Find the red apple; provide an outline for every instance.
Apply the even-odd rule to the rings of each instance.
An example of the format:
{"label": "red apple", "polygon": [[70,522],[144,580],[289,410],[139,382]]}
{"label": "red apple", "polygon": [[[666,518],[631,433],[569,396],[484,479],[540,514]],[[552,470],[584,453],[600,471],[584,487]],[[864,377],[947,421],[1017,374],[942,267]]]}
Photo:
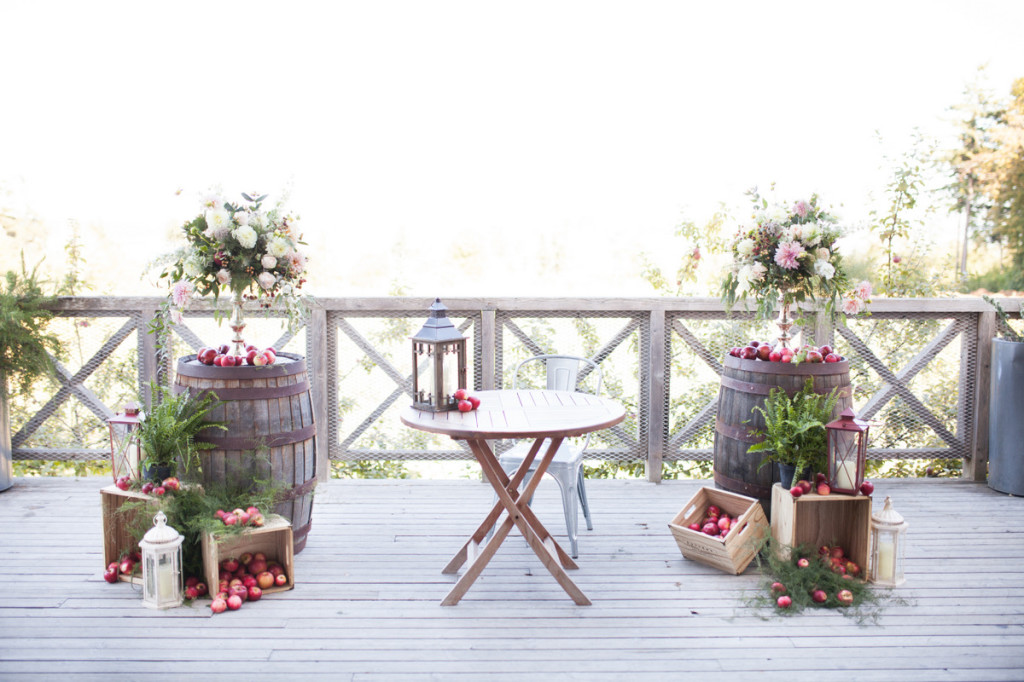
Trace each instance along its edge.
{"label": "red apple", "polygon": [[830,486],[826,483],[820,483],[817,487],[816,491],[818,495],[822,496],[826,496],[830,494],[831,490]]}
{"label": "red apple", "polygon": [[866,496],[870,496],[874,491],[874,484],[870,481],[864,480],[860,487],[860,492]]}
{"label": "red apple", "polygon": [[184,587],[194,587],[200,582],[200,578],[193,576],[189,576],[191,577],[186,578],[184,582]]}
{"label": "red apple", "polygon": [[257,583],[260,588],[265,589],[273,586],[275,578],[269,571],[264,571],[256,575]]}
{"label": "red apple", "polygon": [[726,532],[730,529],[731,525],[731,520],[729,516],[724,516],[719,519],[717,524],[719,528],[722,532]]}
{"label": "red apple", "polygon": [[820,346],[818,350],[823,356],[834,353],[833,349],[829,344],[825,344]]}
{"label": "red apple", "polygon": [[155,487],[154,483],[150,482],[145,482],[141,488],[141,492],[145,494],[151,494]]}
{"label": "red apple", "polygon": [[797,566],[801,568],[806,568],[810,566],[810,561],[806,558],[800,558],[797,562]]}
{"label": "red apple", "polygon": [[458,405],[458,410],[461,412],[467,412],[472,411],[473,407],[471,402],[467,400],[459,400]]}
{"label": "red apple", "polygon": [[777,598],[777,606],[784,609],[789,608],[792,604],[792,599],[787,595],[782,595]]}
{"label": "red apple", "polygon": [[250,361],[250,364],[257,366],[264,366],[268,364],[265,354],[261,353],[256,353]]}
{"label": "red apple", "polygon": [[837,363],[841,361],[841,357],[833,353],[828,353],[830,354],[824,355],[824,363]]}
{"label": "red apple", "polygon": [[728,355],[739,358],[740,356],[741,351],[740,347],[733,347],[728,351]]}
{"label": "red apple", "polygon": [[806,356],[806,361],[810,363],[823,363],[823,357],[821,353],[816,350],[808,350]]}
{"label": "red apple", "polygon": [[227,603],[224,599],[218,598],[214,598],[210,605],[211,611],[215,614],[219,614],[224,612],[228,607]]}
{"label": "red apple", "polygon": [[284,575],[284,568],[278,564],[273,564],[269,566],[268,570],[275,578],[280,575]]}
{"label": "red apple", "polygon": [[268,567],[265,559],[259,559],[253,558],[250,562],[248,566],[250,571],[254,576],[266,571]]}
{"label": "red apple", "polygon": [[273,349],[267,348],[263,353],[266,365],[271,365],[275,363],[277,354]]}
{"label": "red apple", "polygon": [[815,484],[827,483],[827,477],[824,473],[818,472],[815,476]]}
{"label": "red apple", "polygon": [[197,591],[199,597],[206,596],[208,593],[208,588],[205,582],[198,582],[195,587]]}
{"label": "red apple", "polygon": [[209,365],[213,365],[214,361],[218,354],[216,349],[206,348],[201,351],[197,357],[202,364]]}
{"label": "red apple", "polygon": [[804,492],[800,484],[792,487],[789,491],[793,498],[797,498],[801,497]]}
{"label": "red apple", "polygon": [[237,558],[230,558],[223,560],[220,564],[220,568],[231,573],[233,573],[239,569],[240,563]]}
{"label": "red apple", "polygon": [[853,595],[851,591],[847,589],[841,589],[837,594],[837,599],[841,605],[849,605],[853,603],[854,599]]}
{"label": "red apple", "polygon": [[118,569],[109,569],[104,571],[103,578],[106,582],[110,583],[114,583],[118,582]]}
{"label": "red apple", "polygon": [[123,491],[129,490],[131,486],[131,481],[129,476],[123,476],[116,479],[115,484],[117,488]]}
{"label": "red apple", "polygon": [[166,492],[166,487],[162,486],[157,486],[152,490],[152,494],[158,496],[163,496]]}
{"label": "red apple", "polygon": [[121,573],[127,575],[131,575],[135,567],[135,562],[127,558],[122,560],[119,564],[119,569]]}
{"label": "red apple", "polygon": [[806,480],[800,480],[797,484],[801,489],[804,494],[808,494],[812,491],[812,486],[810,482]]}
{"label": "red apple", "polygon": [[229,596],[238,596],[242,601],[246,601],[248,597],[248,589],[245,585],[240,583],[240,584],[230,587],[228,591]]}
{"label": "red apple", "polygon": [[787,591],[786,587],[780,582],[773,582],[771,586],[772,593],[785,594]]}
{"label": "red apple", "polygon": [[258,353],[258,351],[254,349],[247,351],[245,358],[246,362],[250,365],[255,365],[254,360]]}
{"label": "red apple", "polygon": [[251,525],[258,527],[262,527],[264,524],[264,518],[262,514],[258,513],[249,518]]}
{"label": "red apple", "polygon": [[229,610],[236,610],[240,609],[242,604],[242,600],[240,596],[236,594],[231,594],[228,598],[226,603]]}
{"label": "red apple", "polygon": [[708,505],[707,509],[707,513],[716,517],[721,515],[721,511],[720,508],[713,504],[712,505]]}
{"label": "red apple", "polygon": [[239,560],[240,565],[247,566],[251,562],[253,558],[253,554],[249,552],[245,552],[238,557],[238,562]]}
{"label": "red apple", "polygon": [[780,362],[782,358],[782,354],[779,350],[774,350],[770,352],[768,359],[771,362]]}
{"label": "red apple", "polygon": [[689,529],[690,529],[697,532],[701,532],[702,526],[700,523],[696,522],[689,524]]}
{"label": "red apple", "polygon": [[708,522],[702,528],[702,532],[706,534],[711,536],[715,536],[719,535],[721,531],[717,524],[718,523]]}
{"label": "red apple", "polygon": [[453,393],[453,397],[457,400],[466,400],[469,394],[467,390],[463,388],[459,388]]}
{"label": "red apple", "polygon": [[162,486],[167,490],[172,490],[176,491],[180,490],[180,480],[176,477],[169,477],[163,481]]}
{"label": "red apple", "polygon": [[243,585],[248,588],[255,586],[258,584],[255,576],[249,575],[243,579]]}
{"label": "red apple", "polygon": [[262,597],[263,593],[262,589],[259,587],[254,585],[248,588],[248,601],[258,601]]}
{"label": "red apple", "polygon": [[253,555],[253,559],[256,560],[268,561],[266,554],[263,552],[255,552]]}
{"label": "red apple", "polygon": [[837,545],[831,548],[830,553],[831,558],[836,559],[843,559],[845,556],[845,552],[842,547]]}
{"label": "red apple", "polygon": [[827,594],[823,590],[819,589],[815,589],[811,594],[812,600],[818,603],[824,603],[827,599]]}
{"label": "red apple", "polygon": [[275,586],[283,586],[287,585],[288,579],[286,574],[282,573],[275,577]]}
{"label": "red apple", "polygon": [[184,598],[191,601],[199,597],[198,592],[195,587],[186,587],[184,590]]}
{"label": "red apple", "polygon": [[740,352],[740,358],[743,359],[752,360],[757,358],[757,351],[755,347],[747,346],[742,348]]}
{"label": "red apple", "polygon": [[772,348],[767,344],[762,344],[757,347],[757,359],[765,361],[769,361],[772,353]]}
{"label": "red apple", "polygon": [[474,411],[479,407],[481,403],[480,399],[472,395],[467,398],[471,404]]}

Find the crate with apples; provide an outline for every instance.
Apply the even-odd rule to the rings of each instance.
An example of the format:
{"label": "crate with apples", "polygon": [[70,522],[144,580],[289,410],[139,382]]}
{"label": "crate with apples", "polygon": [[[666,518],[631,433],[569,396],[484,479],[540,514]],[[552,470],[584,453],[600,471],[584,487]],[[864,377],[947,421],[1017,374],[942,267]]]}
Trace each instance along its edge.
{"label": "crate with apples", "polygon": [[768,528],[767,519],[758,500],[738,494],[703,486],[668,525],[684,557],[733,574],[741,574],[753,559],[757,545]]}
{"label": "crate with apples", "polygon": [[788,489],[777,483],[772,488],[771,523],[772,536],[778,545],[780,555],[787,558],[793,547],[818,547],[843,548],[841,557],[863,570],[867,568],[872,502],[872,497],[865,495],[819,494],[813,491],[795,498]]}
{"label": "crate with apples", "polygon": [[125,504],[131,502],[141,502],[152,508],[153,515],[158,509],[158,500],[153,495],[115,484],[100,489],[101,501],[103,532],[105,578],[106,582],[131,582],[141,585],[141,567],[139,563],[138,542],[131,531],[139,526],[138,516],[144,508],[122,509]]}
{"label": "crate with apples", "polygon": [[[239,603],[268,594],[292,589],[294,584],[293,528],[288,520],[278,515],[269,515],[264,517],[262,526],[248,526],[240,533],[204,533],[202,539],[203,565],[207,585],[214,600],[211,606],[215,613],[224,610],[217,602],[222,600],[224,608],[231,609],[237,608],[235,600],[231,600],[230,596],[237,596]],[[242,597],[239,585],[246,590],[246,597]],[[257,587],[259,591],[255,593],[248,588]],[[218,600],[217,596],[223,593],[225,598]]]}

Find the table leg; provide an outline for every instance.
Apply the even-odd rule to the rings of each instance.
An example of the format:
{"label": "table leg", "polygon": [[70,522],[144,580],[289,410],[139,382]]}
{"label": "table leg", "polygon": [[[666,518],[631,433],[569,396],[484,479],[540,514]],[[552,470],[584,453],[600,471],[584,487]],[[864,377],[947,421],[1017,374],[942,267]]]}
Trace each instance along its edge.
{"label": "table leg", "polygon": [[[495,532],[491,540],[468,566],[466,571],[442,602],[442,605],[456,605],[479,575],[507,536],[513,524],[518,527],[531,548],[560,585],[578,605],[591,605],[590,601],[567,575],[563,567],[576,568],[576,564],[561,548],[533,513],[527,504],[547,467],[561,443],[562,438],[552,438],[550,446],[539,464],[533,477],[520,496],[516,490],[533,458],[529,456],[511,479],[505,474],[493,452],[485,440],[469,440],[468,444],[483,468],[484,472],[498,496],[499,502],[488,516],[488,520],[481,525],[485,532],[494,521],[491,517],[503,507],[508,511],[508,517]],[[468,558],[470,542],[450,562],[446,570],[455,565],[460,566]],[[542,438],[530,450],[535,455]]]}

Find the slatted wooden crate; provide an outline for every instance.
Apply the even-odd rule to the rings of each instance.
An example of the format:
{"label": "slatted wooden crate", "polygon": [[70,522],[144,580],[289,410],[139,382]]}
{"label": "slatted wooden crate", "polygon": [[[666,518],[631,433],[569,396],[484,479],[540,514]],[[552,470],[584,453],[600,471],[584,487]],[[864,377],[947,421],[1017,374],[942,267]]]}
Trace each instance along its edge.
{"label": "slatted wooden crate", "polygon": [[267,588],[262,591],[267,594],[293,589],[295,583],[294,572],[294,553],[292,524],[280,515],[270,515],[266,518],[264,526],[248,528],[240,534],[226,534],[204,533],[202,540],[203,561],[206,580],[211,592],[215,591],[219,581],[219,567],[222,560],[236,558],[245,553],[263,552],[269,561],[277,561],[283,567],[288,579],[286,585]]}
{"label": "slatted wooden crate", "polygon": [[814,549],[824,545],[841,546],[848,557],[866,572],[868,567],[868,558],[872,497],[862,495],[852,496],[833,493],[825,496],[812,493],[795,498],[781,484],[774,484],[772,494],[771,521],[772,536],[780,545],[780,554],[785,557],[791,556],[791,549],[804,545]]}
{"label": "slatted wooden crate", "polygon": [[[759,502],[754,498],[703,486],[668,525],[684,557],[697,561],[732,574],[741,574],[753,559],[758,545],[768,528],[768,521]],[[702,520],[710,503],[716,505],[724,512],[738,519],[725,537],[714,537],[690,529],[689,525]]]}
{"label": "slatted wooden crate", "polygon": [[[103,525],[104,551],[104,569],[112,562],[119,560],[123,553],[136,548],[138,543],[132,532],[137,523],[138,516],[142,512],[141,508],[123,512],[122,507],[127,503],[133,501],[143,501],[152,503],[153,514],[156,513],[157,499],[152,496],[135,491],[122,491],[113,484],[100,490]],[[134,577],[119,574],[119,581],[141,584],[141,565]]]}

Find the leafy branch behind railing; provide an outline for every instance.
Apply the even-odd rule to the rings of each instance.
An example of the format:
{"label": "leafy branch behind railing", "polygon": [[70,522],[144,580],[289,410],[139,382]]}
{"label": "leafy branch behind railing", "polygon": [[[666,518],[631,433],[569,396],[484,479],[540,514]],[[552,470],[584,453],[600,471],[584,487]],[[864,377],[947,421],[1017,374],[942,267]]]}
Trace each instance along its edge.
{"label": "leafy branch behind railing", "polygon": [[[1024,342],[1024,336],[1016,332],[1010,324],[1010,316],[1000,304],[998,301],[987,295],[982,295],[983,299],[995,308],[996,313],[1000,320],[1005,333],[1004,334],[1005,339],[1014,342]],[[1024,318],[1024,303],[1022,303],[1017,313],[1019,318]]]}

